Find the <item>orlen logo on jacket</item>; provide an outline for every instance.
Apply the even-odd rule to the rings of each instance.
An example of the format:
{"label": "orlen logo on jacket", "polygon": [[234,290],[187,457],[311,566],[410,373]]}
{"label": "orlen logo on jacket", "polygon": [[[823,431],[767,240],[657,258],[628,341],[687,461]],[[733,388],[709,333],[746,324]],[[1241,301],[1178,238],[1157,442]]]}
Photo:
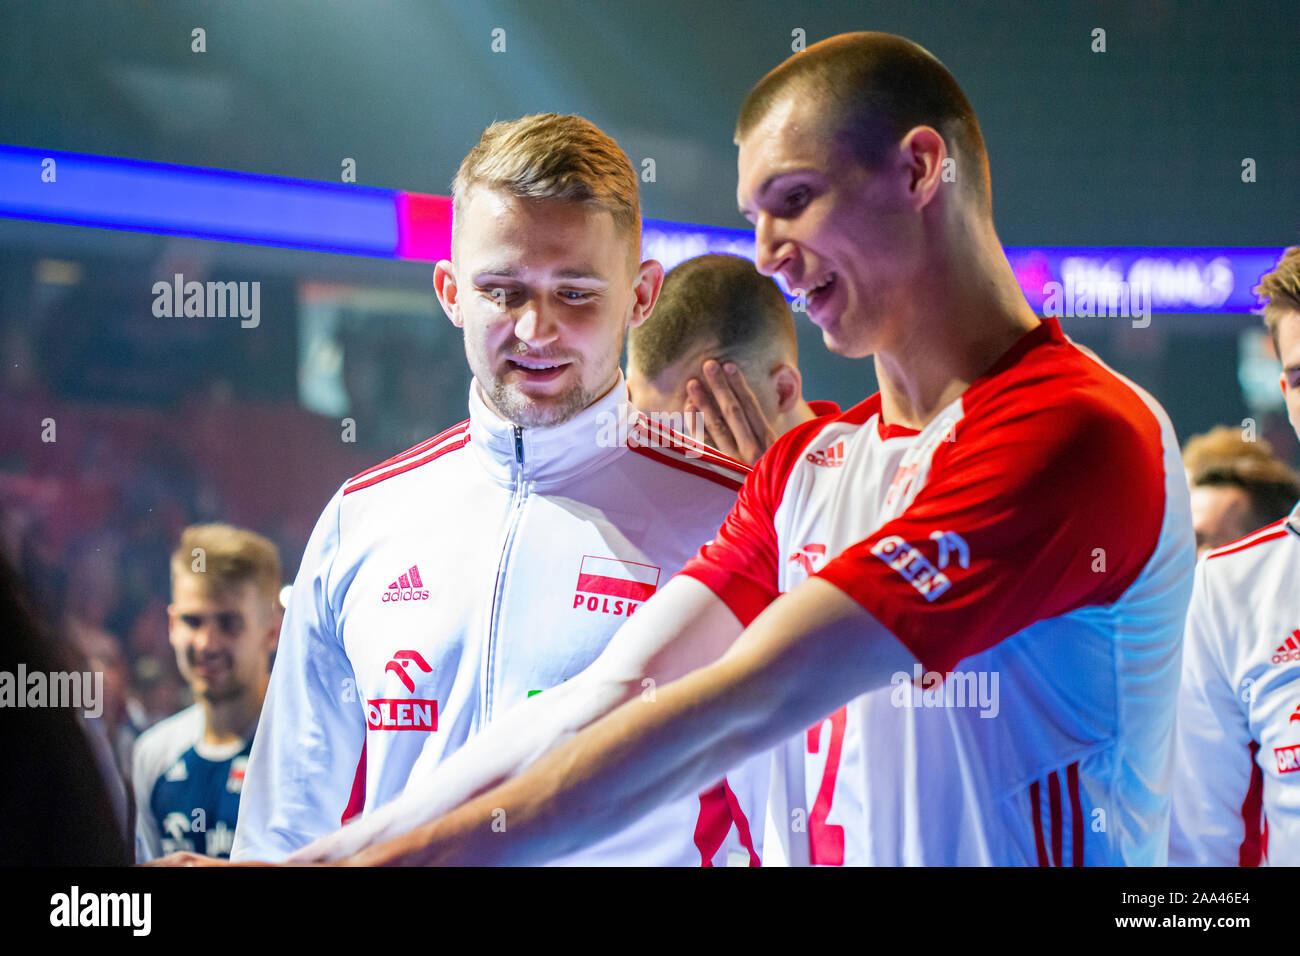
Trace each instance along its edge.
{"label": "orlen logo on jacket", "polygon": [[[1288,773],[1300,771],[1300,744],[1296,744],[1273,749],[1278,773]],[[1300,721],[1300,706],[1297,706],[1289,716],[1288,724],[1292,722]]]}
{"label": "orlen logo on jacket", "polygon": [[381,598],[383,603],[428,600],[429,592],[425,589],[417,566],[413,565],[392,582]]}
{"label": "orlen logo on jacket", "polygon": [[[433,731],[437,730],[437,700],[409,698],[367,700],[367,727],[372,730],[412,730]],[[413,692],[416,685],[407,670],[413,666],[426,673],[431,673],[431,668],[419,652],[410,650],[398,650],[385,667],[385,671],[395,674],[407,690]]]}
{"label": "orlen logo on jacket", "polygon": [[630,616],[637,607],[656,592],[661,569],[655,566],[616,559],[584,555],[581,560],[573,604],[574,609],[584,607],[589,611],[617,615]]}
{"label": "orlen logo on jacket", "polygon": [[1275,748],[1274,752],[1278,773],[1288,773],[1300,771],[1300,743],[1288,746]]}

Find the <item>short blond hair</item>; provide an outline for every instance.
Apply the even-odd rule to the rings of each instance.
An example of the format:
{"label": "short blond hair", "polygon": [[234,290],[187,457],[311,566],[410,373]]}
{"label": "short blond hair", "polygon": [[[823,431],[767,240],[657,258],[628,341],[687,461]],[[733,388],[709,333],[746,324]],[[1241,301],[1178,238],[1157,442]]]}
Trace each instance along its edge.
{"label": "short blond hair", "polygon": [[1278,324],[1284,315],[1293,312],[1300,312],[1300,245],[1287,248],[1275,268],[1261,278],[1259,285],[1251,291],[1261,299],[1264,320],[1273,341],[1275,350],[1280,355],[1277,333]]}
{"label": "short blond hair", "polygon": [[510,122],[496,122],[489,126],[461,163],[452,185],[453,209],[452,244],[455,248],[457,228],[472,186],[484,186],[523,199],[589,203],[610,213],[618,233],[629,237],[635,259],[639,262],[641,221],[638,180],[629,158],[612,138],[581,116],[547,113],[526,116]]}
{"label": "short blond hair", "polygon": [[183,531],[178,546],[171,556],[170,566],[173,589],[178,575],[187,574],[202,578],[209,588],[221,590],[247,582],[253,583],[258,593],[275,607],[279,607],[279,594],[282,584],[282,568],[278,547],[268,539],[256,533],[226,524],[210,523],[190,526]]}

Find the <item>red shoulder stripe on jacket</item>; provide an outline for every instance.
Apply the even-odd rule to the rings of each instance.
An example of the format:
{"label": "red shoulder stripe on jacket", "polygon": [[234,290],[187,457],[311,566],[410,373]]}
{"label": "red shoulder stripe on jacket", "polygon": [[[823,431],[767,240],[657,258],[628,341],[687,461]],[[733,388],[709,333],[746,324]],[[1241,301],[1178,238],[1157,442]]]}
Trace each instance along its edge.
{"label": "red shoulder stripe on jacket", "polygon": [[1286,519],[1282,519],[1250,534],[1212,550],[1206,555],[1206,559],[1220,557],[1248,549],[1262,543],[1283,537],[1288,533],[1283,526]]}
{"label": "red shoulder stripe on jacket", "polygon": [[366,488],[413,469],[429,463],[446,454],[464,447],[470,440],[469,433],[455,437],[452,441],[446,442],[421,457],[404,462],[399,462],[392,469],[371,476],[362,481],[352,484],[348,484],[343,491],[344,495]]}
{"label": "red shoulder stripe on jacket", "polygon": [[677,457],[659,448],[634,446],[629,443],[628,448],[633,452],[682,471],[713,482],[734,491],[738,491],[743,485],[743,480],[729,475],[721,471],[716,471],[708,465],[694,464],[687,459]]}
{"label": "red shoulder stripe on jacket", "polygon": [[390,458],[351,477],[348,481],[351,482],[430,450],[442,440],[465,431],[470,422],[466,420]]}
{"label": "red shoulder stripe on jacket", "polygon": [[703,461],[737,473],[741,481],[753,470],[745,463],[727,456],[718,450],[681,433],[651,422],[642,413],[636,423],[636,432],[638,439],[646,439],[641,443],[653,447],[681,451],[694,461]]}

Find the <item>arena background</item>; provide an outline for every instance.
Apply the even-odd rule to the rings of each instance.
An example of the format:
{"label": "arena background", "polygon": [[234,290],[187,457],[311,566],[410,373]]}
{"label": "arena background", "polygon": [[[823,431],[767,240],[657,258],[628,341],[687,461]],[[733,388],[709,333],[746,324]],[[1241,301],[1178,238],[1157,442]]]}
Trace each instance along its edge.
{"label": "arena background", "polygon": [[[1283,247],[1300,241],[1300,125],[1294,120],[1299,58],[1294,4],[822,3],[476,3],[381,0],[78,3],[7,0],[0,14],[0,144],[338,183],[343,160],[354,159],[357,185],[446,196],[457,164],[489,121],[546,111],[582,113],[616,138],[639,169],[654,159],[654,180],[641,183],[645,217],[738,229],[732,127],[741,98],[797,42],[862,28],[900,33],[931,49],[961,81],[981,120],[991,158],[997,228],[1005,245],[1021,247]],[[433,298],[430,263],[16,219],[0,216],[0,533],[47,617],[69,634],[108,636],[122,650],[140,722],[150,723],[187,703],[166,641],[167,556],[186,523],[219,519],[260,530],[279,544],[290,580],[319,510],[344,478],[463,418],[468,380],[460,339]],[[1170,412],[1182,440],[1213,425],[1250,422],[1294,464],[1298,452],[1276,391],[1277,370],[1257,315],[1157,313],[1144,329],[1123,318],[1064,318],[1065,330],[1153,393]],[[261,283],[261,320],[254,330],[231,318],[156,318],[154,284],[179,272],[189,279]],[[852,403],[875,389],[869,364],[830,356],[809,323],[799,325],[807,396]],[[194,28],[205,30],[206,51],[192,50]],[[342,419],[355,421],[355,441],[344,441]],[[1243,159],[1254,159],[1254,182],[1243,181]],[[1094,51],[1096,28],[1105,30],[1105,52]]]}

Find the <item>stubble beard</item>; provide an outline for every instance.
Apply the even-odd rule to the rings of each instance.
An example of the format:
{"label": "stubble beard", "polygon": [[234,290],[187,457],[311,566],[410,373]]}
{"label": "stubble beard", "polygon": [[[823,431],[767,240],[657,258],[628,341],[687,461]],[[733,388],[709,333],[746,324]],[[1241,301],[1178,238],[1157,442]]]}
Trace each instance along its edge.
{"label": "stubble beard", "polygon": [[[466,352],[472,369],[490,403],[500,416],[515,425],[529,428],[558,426],[568,421],[595,402],[603,392],[592,391],[585,383],[583,377],[584,360],[581,354],[556,356],[572,360],[576,381],[563,392],[540,400],[528,396],[519,387],[506,384],[503,377],[495,374],[479,376],[478,369],[491,373],[492,365],[486,354],[480,354],[477,344],[466,336]],[[622,354],[623,338],[620,334],[614,356]],[[611,375],[616,374],[618,360],[616,356],[611,367]],[[606,383],[601,390],[609,388]]]}
{"label": "stubble beard", "polygon": [[595,395],[585,388],[580,379],[565,391],[541,401],[527,397],[516,387],[508,385],[498,378],[493,380],[489,395],[493,406],[502,417],[519,427],[553,427],[568,421],[594,401]]}

